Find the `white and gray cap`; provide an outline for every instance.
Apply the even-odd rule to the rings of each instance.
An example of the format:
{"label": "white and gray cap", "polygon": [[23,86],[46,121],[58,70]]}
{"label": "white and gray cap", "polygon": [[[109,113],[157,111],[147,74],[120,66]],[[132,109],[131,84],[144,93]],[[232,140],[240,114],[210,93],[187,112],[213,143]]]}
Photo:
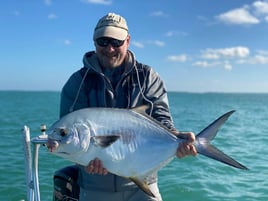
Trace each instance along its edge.
{"label": "white and gray cap", "polygon": [[108,14],[101,18],[98,22],[95,28],[94,33],[93,40],[95,40],[101,37],[108,37],[120,40],[125,40],[128,34],[128,27],[125,19],[121,16],[114,13],[108,13]]}

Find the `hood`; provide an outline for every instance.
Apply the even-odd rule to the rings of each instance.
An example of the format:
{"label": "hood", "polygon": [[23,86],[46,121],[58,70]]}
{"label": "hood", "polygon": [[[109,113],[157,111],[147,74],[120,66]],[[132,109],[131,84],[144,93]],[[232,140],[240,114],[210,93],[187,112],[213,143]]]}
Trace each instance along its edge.
{"label": "hood", "polygon": [[[90,69],[91,70],[95,72],[102,73],[101,65],[100,64],[97,57],[96,53],[93,51],[92,51],[85,53],[85,54],[83,58],[83,63],[85,67]],[[130,71],[131,71],[134,66],[135,62],[135,57],[133,53],[129,50],[127,55],[128,55],[125,61],[125,63],[127,63],[125,71],[126,73]]]}
{"label": "hood", "polygon": [[83,61],[84,67],[91,69],[96,72],[100,72],[98,73],[102,72],[101,67],[98,60],[96,53],[93,51],[92,51],[85,53],[85,54],[83,58]]}

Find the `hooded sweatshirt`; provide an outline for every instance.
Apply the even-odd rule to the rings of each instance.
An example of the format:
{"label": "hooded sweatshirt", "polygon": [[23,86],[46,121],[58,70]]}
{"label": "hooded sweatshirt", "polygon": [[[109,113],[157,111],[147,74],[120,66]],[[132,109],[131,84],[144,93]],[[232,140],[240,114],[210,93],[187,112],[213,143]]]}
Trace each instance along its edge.
{"label": "hooded sweatshirt", "polygon": [[[72,74],[64,86],[61,93],[60,112],[60,117],[61,117],[72,111],[89,107],[106,107],[127,108],[131,108],[147,104],[149,104],[151,108],[147,113],[172,131],[176,131],[170,114],[166,89],[163,82],[157,73],[149,66],[140,63],[135,59],[134,54],[129,50],[127,56],[123,65],[114,69],[105,69],[101,67],[95,52],[88,52],[84,55],[83,60],[84,67]],[[122,191],[137,187],[133,182],[128,179],[120,177],[110,173],[106,175],[98,175],[88,174],[83,166],[79,166],[79,175],[78,182],[81,188],[93,191],[104,191],[111,192]],[[157,181],[157,177],[156,174],[150,177],[149,183],[153,183]]]}

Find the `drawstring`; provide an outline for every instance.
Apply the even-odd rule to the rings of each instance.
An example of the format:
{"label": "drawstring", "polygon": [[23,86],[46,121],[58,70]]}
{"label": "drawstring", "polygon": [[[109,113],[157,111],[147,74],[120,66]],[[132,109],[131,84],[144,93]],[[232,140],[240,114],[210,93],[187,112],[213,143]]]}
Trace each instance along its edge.
{"label": "drawstring", "polygon": [[153,102],[146,97],[143,92],[140,80],[138,70],[136,66],[136,63],[134,66],[136,72],[138,84],[140,92],[144,100],[148,102],[150,105],[150,111],[149,116],[151,116],[153,111],[153,104],[154,106]]}
{"label": "drawstring", "polygon": [[76,96],[73,103],[69,109],[69,112],[73,112],[74,111],[74,107],[78,99],[79,95],[80,92],[83,84],[85,80],[89,70],[89,69],[88,67],[83,77],[78,90],[76,94]]}

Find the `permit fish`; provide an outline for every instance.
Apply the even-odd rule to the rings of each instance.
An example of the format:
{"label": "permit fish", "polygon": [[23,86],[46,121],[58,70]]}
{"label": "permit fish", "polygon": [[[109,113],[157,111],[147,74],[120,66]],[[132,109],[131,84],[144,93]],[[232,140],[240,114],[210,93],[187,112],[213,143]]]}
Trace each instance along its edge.
{"label": "permit fish", "polygon": [[[87,166],[90,161],[96,158],[100,159],[107,170],[112,173],[123,177],[128,178],[138,185],[145,193],[154,196],[150,190],[147,183],[147,178],[169,163],[176,155],[177,145],[185,140],[180,138],[180,135],[176,136],[162,125],[145,113],[147,106],[141,106],[133,109],[101,108],[87,108],[78,110],[68,114],[57,121],[47,130],[48,138],[47,147],[51,153],[83,166]],[[239,169],[248,169],[248,168],[230,157],[209,143],[216,135],[219,129],[231,115],[235,111],[230,111],[221,116],[200,132],[196,137],[194,144],[198,153]]]}

